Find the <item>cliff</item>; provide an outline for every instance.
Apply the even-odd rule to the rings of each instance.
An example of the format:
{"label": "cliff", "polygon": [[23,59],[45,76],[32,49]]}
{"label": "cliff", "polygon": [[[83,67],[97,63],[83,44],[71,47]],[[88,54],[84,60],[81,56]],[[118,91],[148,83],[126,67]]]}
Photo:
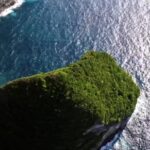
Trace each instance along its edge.
{"label": "cliff", "polygon": [[139,95],[139,88],[134,83],[129,75],[118,66],[113,58],[107,54],[102,52],[88,52],[78,61],[66,67],[51,72],[38,74],[33,76],[19,79],[9,83],[0,89],[0,118],[1,122],[0,127],[0,135],[1,139],[0,149],[20,149],[24,150],[29,149],[33,150],[37,149],[52,150],[96,150],[104,144],[117,132],[125,126],[124,120],[130,116],[134,110],[137,98]]}

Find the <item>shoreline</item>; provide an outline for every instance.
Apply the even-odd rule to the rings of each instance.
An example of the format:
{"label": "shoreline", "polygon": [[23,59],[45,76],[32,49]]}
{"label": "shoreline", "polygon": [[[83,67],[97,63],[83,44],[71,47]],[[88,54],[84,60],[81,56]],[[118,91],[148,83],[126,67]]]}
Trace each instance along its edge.
{"label": "shoreline", "polygon": [[15,1],[14,5],[11,6],[5,9],[3,9],[5,10],[0,13],[0,17],[4,17],[7,16],[7,15],[12,13],[14,9],[15,9],[21,6],[25,1],[26,0],[15,0]]}

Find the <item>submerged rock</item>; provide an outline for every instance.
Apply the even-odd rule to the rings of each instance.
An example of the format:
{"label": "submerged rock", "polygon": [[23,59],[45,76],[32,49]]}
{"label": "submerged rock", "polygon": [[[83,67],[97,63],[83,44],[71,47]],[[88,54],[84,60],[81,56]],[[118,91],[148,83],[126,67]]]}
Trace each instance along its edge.
{"label": "submerged rock", "polygon": [[123,128],[124,124],[124,119],[128,118],[133,112],[139,92],[139,88],[134,83],[129,75],[118,66],[113,58],[107,54],[102,52],[88,52],[78,61],[72,64],[67,67],[50,72],[38,74],[33,76],[16,80],[9,83],[0,89],[0,118],[1,122],[0,127],[0,132],[1,142],[0,149],[28,149],[35,150],[33,149],[56,150],[96,150],[100,147],[116,132]]}

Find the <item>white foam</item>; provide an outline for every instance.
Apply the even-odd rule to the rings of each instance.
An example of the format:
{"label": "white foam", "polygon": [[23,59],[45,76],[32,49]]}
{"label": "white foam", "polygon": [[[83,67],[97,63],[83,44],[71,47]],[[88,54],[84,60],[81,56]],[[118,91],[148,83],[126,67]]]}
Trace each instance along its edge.
{"label": "white foam", "polygon": [[15,4],[6,9],[2,12],[0,13],[0,17],[4,17],[13,12],[13,10],[21,6],[24,2],[24,0],[14,0],[16,1]]}

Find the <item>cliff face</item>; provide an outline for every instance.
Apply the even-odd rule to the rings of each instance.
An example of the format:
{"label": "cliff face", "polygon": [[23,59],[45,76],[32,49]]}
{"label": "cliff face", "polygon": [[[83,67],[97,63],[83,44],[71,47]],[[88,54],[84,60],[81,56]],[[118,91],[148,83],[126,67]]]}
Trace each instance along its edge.
{"label": "cliff face", "polygon": [[87,150],[96,149],[105,143],[108,139],[125,126],[124,119],[131,115],[135,106],[137,97],[139,96],[139,89],[133,82],[130,76],[118,66],[112,57],[105,53],[95,52],[89,52],[80,60],[64,68],[47,73],[43,73],[29,77],[10,82],[10,83],[0,89],[0,118],[1,122],[0,127],[0,132],[1,142],[0,149],[27,149],[64,150]]}
{"label": "cliff face", "polygon": [[15,0],[1,0],[0,3],[0,13],[6,9],[7,8],[15,4]]}

